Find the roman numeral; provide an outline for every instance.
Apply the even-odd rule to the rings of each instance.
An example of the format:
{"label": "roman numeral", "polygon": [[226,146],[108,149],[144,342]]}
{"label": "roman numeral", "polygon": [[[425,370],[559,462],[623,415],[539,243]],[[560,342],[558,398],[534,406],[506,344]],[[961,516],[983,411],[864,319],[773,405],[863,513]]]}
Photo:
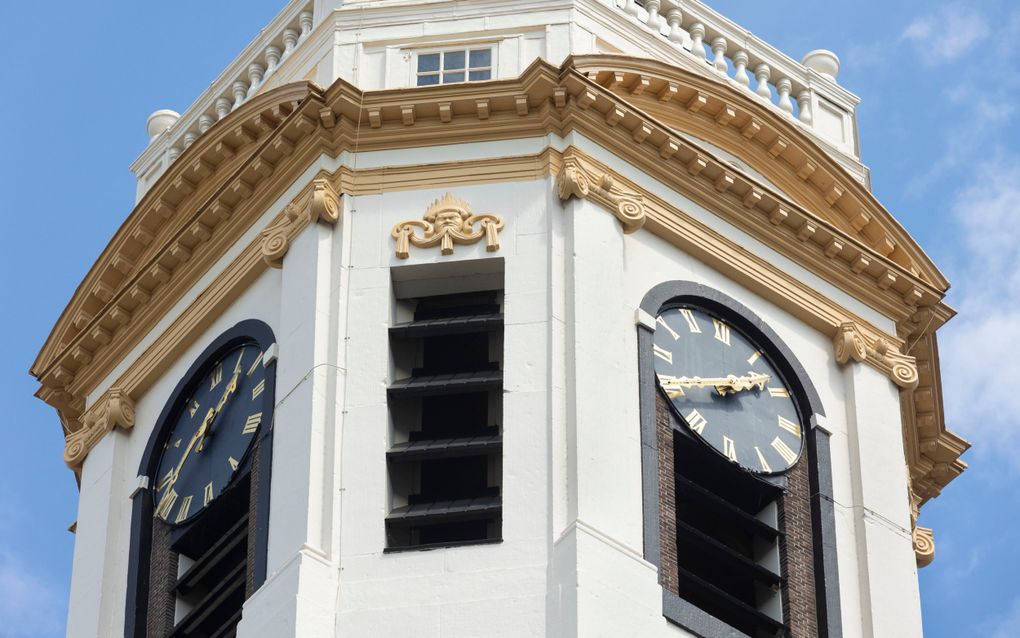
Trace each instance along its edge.
{"label": "roman numeral", "polygon": [[752,365],[753,366],[756,361],[761,357],[761,351],[755,351],[747,360],[748,365]]}
{"label": "roman numeral", "polygon": [[187,519],[193,497],[190,495],[185,497],[182,503],[175,520],[176,523],[180,523]]}
{"label": "roman numeral", "polygon": [[797,460],[797,455],[787,444],[777,437],[776,437],[771,444],[771,445],[784,460],[788,465],[792,465]]}
{"label": "roman numeral", "polygon": [[217,385],[222,381],[223,371],[223,366],[222,361],[214,368],[210,376],[211,390],[216,388]]}
{"label": "roman numeral", "polygon": [[680,335],[668,325],[662,316],[659,316],[656,321],[657,325],[661,325],[671,334],[674,340],[678,340]]}
{"label": "roman numeral", "polygon": [[679,311],[688,324],[689,330],[692,333],[701,333],[701,330],[691,309],[684,308]]}
{"label": "roman numeral", "polygon": [[243,434],[252,434],[256,432],[261,422],[262,414],[261,412],[252,414],[248,417],[242,431]]}
{"label": "roman numeral", "polygon": [[801,429],[799,424],[786,419],[781,414],[778,418],[778,423],[779,427],[789,432],[799,438],[801,437]]}
{"label": "roman numeral", "polygon": [[714,331],[714,338],[728,346],[730,345],[730,328],[723,322],[717,319],[713,319]]}
{"label": "roman numeral", "polygon": [[192,399],[190,403],[187,408],[189,412],[191,417],[194,417],[195,413],[196,413],[200,406],[198,402]]}
{"label": "roman numeral", "polygon": [[227,461],[231,467],[233,471],[236,471],[238,467],[239,463],[238,461],[231,456],[232,457],[228,457]]}
{"label": "roman numeral", "polygon": [[174,470],[172,469],[168,471],[167,475],[162,478],[156,486],[156,492],[162,491],[164,487],[165,487],[173,481]]}
{"label": "roman numeral", "polygon": [[213,485],[211,481],[204,487],[203,498],[203,507],[207,506],[213,500],[214,496],[213,489]]}
{"label": "roman numeral", "polygon": [[654,355],[662,359],[671,364],[673,363],[673,358],[672,352],[661,347],[657,345],[653,345],[653,351]]}
{"label": "roman numeral", "polygon": [[263,359],[263,353],[260,352],[255,360],[250,367],[248,371],[246,376],[251,376],[257,368]]}
{"label": "roman numeral", "polygon": [[241,366],[245,351],[243,347],[237,361],[234,368],[233,372],[236,374],[241,371]]}
{"label": "roman numeral", "polygon": [[253,400],[257,398],[263,393],[265,386],[265,379],[262,379],[252,390],[252,398]]}
{"label": "roman numeral", "polygon": [[178,497],[178,495],[172,487],[163,495],[157,506],[156,513],[157,516],[166,520],[170,513]]}
{"label": "roman numeral", "polygon": [[696,410],[692,410],[685,418],[690,429],[701,435],[708,423],[706,419]]}
{"label": "roman numeral", "polygon": [[[672,399],[675,398],[685,396],[683,390],[679,387],[671,389],[664,389],[668,397]],[[668,375],[657,375],[661,385],[663,386],[676,379],[676,377]]]}
{"label": "roman numeral", "polygon": [[762,471],[768,473],[772,471],[763,454],[759,448],[755,445],[755,451],[759,461],[760,465]]}
{"label": "roman numeral", "polygon": [[724,454],[729,460],[733,462],[737,462],[737,458],[734,441],[728,437],[723,436]]}
{"label": "roman numeral", "polygon": [[778,398],[788,398],[790,395],[787,389],[783,388],[772,388],[768,388],[768,392],[771,397]]}

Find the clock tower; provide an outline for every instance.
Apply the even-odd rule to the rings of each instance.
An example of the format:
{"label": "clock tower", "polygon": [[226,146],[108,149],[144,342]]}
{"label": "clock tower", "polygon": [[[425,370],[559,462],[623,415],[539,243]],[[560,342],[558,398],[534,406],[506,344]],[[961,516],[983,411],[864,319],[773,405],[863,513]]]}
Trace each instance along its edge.
{"label": "clock tower", "polygon": [[65,461],[81,485],[68,626],[69,637],[502,636],[794,637],[921,636],[917,570],[934,559],[934,531],[923,526],[922,507],[966,468],[959,457],[969,446],[943,423],[936,331],[951,318],[945,277],[872,193],[857,141],[856,96],[838,82],[839,58],[821,49],[794,60],[697,0],[292,0],[184,113],[160,110],[148,118],[149,144],[135,161],[137,202],[66,306],[32,367],[40,398],[55,407],[66,436]]}

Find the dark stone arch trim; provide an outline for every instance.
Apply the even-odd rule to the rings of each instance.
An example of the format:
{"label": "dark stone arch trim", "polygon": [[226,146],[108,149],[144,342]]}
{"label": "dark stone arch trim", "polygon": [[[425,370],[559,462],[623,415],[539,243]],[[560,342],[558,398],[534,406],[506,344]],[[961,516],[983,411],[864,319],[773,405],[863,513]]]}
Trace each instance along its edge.
{"label": "dark stone arch trim", "polygon": [[[225,353],[240,343],[256,341],[264,353],[276,342],[272,329],[261,320],[249,319],[238,323],[217,337],[195,360],[181,378],[165,403],[147,443],[139,465],[138,475],[148,477],[151,486],[160,458],[160,451],[169,438],[172,426],[171,419],[188,391],[194,378],[211,359]],[[154,506],[150,487],[137,489],[132,495],[132,511],[125,618],[125,638],[143,638],[147,635],[150,568],[150,559],[153,543],[153,529],[150,523],[154,515]],[[265,581],[268,543],[268,527],[275,402],[276,360],[267,365],[266,384],[263,402],[264,422],[270,425],[262,429],[257,444],[253,443],[251,450],[256,453],[260,476],[258,492],[252,503],[256,520],[254,546],[253,585],[255,590]],[[250,470],[254,460],[251,454],[241,461]]]}
{"label": "dark stone arch trim", "polygon": [[[715,289],[691,281],[667,281],[654,286],[643,298],[639,309],[654,319],[664,308],[681,303],[689,303],[724,317],[766,349],[776,367],[794,392],[801,415],[812,426],[807,430],[812,519],[816,569],[815,579],[819,632],[823,638],[838,638],[842,636],[829,437],[831,433],[818,426],[816,416],[826,416],[820,397],[805,369],[779,335],[749,308]],[[652,355],[654,328],[639,321],[637,326],[644,524],[644,558],[660,568],[658,447],[656,429],[656,388]],[[744,635],[663,587],[663,614],[667,619],[692,631],[697,635],[709,637]]]}

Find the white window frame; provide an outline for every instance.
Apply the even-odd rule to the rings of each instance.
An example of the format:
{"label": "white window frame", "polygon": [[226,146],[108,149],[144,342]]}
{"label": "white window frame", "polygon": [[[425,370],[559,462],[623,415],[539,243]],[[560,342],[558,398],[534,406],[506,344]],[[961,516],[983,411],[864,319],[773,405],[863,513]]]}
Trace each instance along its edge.
{"label": "white window frame", "polygon": [[[437,46],[412,50],[409,72],[409,83],[410,87],[429,86],[440,86],[444,84],[473,83],[495,80],[497,75],[499,42],[494,40],[487,40],[483,41],[469,41],[441,46]],[[440,67],[437,73],[440,81],[436,84],[418,85],[418,62],[421,55],[440,54]],[[449,52],[463,52],[465,56],[464,80],[457,82],[443,82],[444,69],[442,65],[444,58],[444,54]],[[490,53],[490,65],[486,67],[479,67],[474,71],[489,69],[489,78],[485,80],[470,80],[470,51],[487,49]],[[432,74],[428,72],[423,75]]]}

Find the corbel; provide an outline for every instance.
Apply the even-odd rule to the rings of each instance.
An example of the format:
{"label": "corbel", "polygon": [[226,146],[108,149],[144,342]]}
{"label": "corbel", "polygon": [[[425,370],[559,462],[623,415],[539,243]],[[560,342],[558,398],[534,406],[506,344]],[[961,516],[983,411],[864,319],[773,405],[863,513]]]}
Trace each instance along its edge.
{"label": "corbel", "polygon": [[607,172],[597,176],[594,170],[584,165],[577,157],[564,157],[562,168],[557,178],[557,189],[561,201],[566,201],[573,197],[580,199],[589,199],[609,210],[621,223],[625,233],[633,233],[640,229],[646,221],[646,212],[643,198],[638,194],[624,192],[616,186],[614,178]]}
{"label": "corbel", "polygon": [[715,120],[719,126],[726,127],[736,116],[736,111],[731,105],[724,105],[716,115]]}
{"label": "corbel", "polygon": [[530,113],[529,104],[529,96],[526,94],[521,94],[514,97],[516,111],[519,116],[526,116]]}
{"label": "corbel", "polygon": [[328,179],[318,178],[313,180],[310,193],[301,196],[286,206],[282,214],[260,233],[261,251],[264,261],[272,268],[282,268],[284,258],[294,237],[306,226],[313,223],[321,223],[334,226],[341,216],[340,195]]}
{"label": "corbel", "polygon": [[107,433],[118,427],[126,430],[133,427],[135,419],[135,403],[128,394],[120,388],[112,388],[79,419],[81,427],[65,437],[64,461],[74,471],[80,471],[83,463],[88,454],[102,438]]}
{"label": "corbel", "polygon": [[669,102],[679,93],[679,87],[677,83],[670,81],[668,81],[657,95],[658,102]]}
{"label": "corbel", "polygon": [[917,387],[919,379],[917,366],[915,357],[902,354],[882,338],[871,340],[854,322],[844,322],[838,328],[833,341],[837,363],[845,364],[852,360],[861,363],[867,363],[889,377],[896,385],[905,390],[912,390]]}

